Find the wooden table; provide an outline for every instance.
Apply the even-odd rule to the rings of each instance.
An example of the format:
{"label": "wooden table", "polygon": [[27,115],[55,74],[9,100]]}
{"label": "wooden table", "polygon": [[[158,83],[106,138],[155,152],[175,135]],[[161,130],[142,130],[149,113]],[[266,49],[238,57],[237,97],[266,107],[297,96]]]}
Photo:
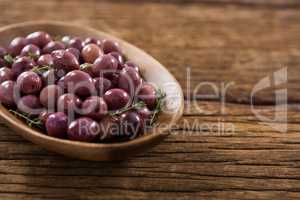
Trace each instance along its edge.
{"label": "wooden table", "polygon": [[[280,0],[272,1],[222,0],[199,2],[172,1],[168,2],[129,1],[103,2],[92,0],[19,1],[1,0],[0,5],[1,11],[0,25],[33,20],[47,19],[61,21],[69,21],[87,25],[116,35],[140,47],[155,57],[171,71],[181,84],[186,96],[186,106],[183,118],[166,141],[154,148],[149,152],[135,157],[127,161],[109,163],[80,161],[67,158],[45,151],[40,147],[24,140],[0,121],[0,199],[121,199],[300,199],[300,110],[298,105],[300,98],[300,3],[293,0]],[[275,128],[286,123],[281,118],[284,114],[284,108],[275,113],[275,89],[288,89],[288,132],[282,133]],[[252,89],[265,77],[272,83],[276,82],[273,73],[281,69],[279,76],[283,77],[283,84],[267,88],[255,94],[253,100],[254,110],[250,106]],[[260,117],[255,116],[254,111],[265,117],[272,118],[277,113],[279,117],[271,125],[262,123]],[[216,96],[214,90],[206,84],[198,84],[208,82],[216,91],[225,94]],[[288,82],[284,82],[284,67],[287,67]],[[190,91],[187,84],[187,74],[190,69]],[[226,101],[223,106],[220,97],[224,97]],[[283,98],[278,103],[286,104]],[[225,126],[219,131],[218,126]]]}

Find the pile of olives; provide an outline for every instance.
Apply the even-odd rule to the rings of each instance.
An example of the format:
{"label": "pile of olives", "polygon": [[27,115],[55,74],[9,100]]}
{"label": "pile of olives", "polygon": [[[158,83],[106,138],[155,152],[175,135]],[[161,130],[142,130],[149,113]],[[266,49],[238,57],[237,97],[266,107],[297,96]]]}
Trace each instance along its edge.
{"label": "pile of olives", "polygon": [[87,142],[110,142],[127,140],[142,135],[153,119],[158,102],[157,88],[143,79],[140,73],[140,68],[134,63],[126,59],[118,42],[106,39],[99,39],[91,37],[85,38],[65,36],[59,38],[50,36],[47,32],[40,31],[31,33],[25,37],[17,37],[12,40],[7,47],[0,47],[0,103],[32,124],[44,129],[46,134],[54,137]]}

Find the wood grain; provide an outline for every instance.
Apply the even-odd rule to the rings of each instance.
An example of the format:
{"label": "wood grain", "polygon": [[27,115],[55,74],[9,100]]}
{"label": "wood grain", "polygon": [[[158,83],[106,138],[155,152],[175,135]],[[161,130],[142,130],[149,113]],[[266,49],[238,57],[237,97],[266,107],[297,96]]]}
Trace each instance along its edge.
{"label": "wood grain", "polygon": [[[154,199],[300,199],[300,124],[299,104],[300,96],[299,87],[300,29],[299,25],[300,15],[299,1],[228,0],[205,1],[201,3],[194,1],[148,1],[136,2],[126,1],[102,2],[94,0],[88,1],[71,0],[65,1],[15,1],[1,0],[0,4],[1,12],[0,25],[38,19],[70,21],[85,24],[120,37],[144,49],[170,69],[185,90],[187,100],[184,116],[164,143],[156,147],[146,154],[139,155],[127,161],[106,163],[90,162],[68,159],[46,151],[22,139],[0,121],[0,199]],[[288,133],[279,133],[271,126],[261,123],[250,108],[250,94],[254,86],[258,81],[283,67],[288,67],[288,83],[282,86],[288,88]],[[194,94],[186,88],[186,67],[191,68],[191,87],[195,88],[199,82],[208,81],[217,84],[235,82],[227,91],[225,112],[221,112],[221,102],[217,99],[208,99],[202,94],[211,94],[211,88],[203,88]],[[256,109],[266,117],[272,118],[274,114],[274,87],[259,92],[255,97]],[[235,128],[234,132],[227,129],[221,133],[210,127],[215,127],[220,124]],[[196,103],[191,105],[190,98],[197,98]],[[279,125],[284,122],[276,121],[272,125]]]}

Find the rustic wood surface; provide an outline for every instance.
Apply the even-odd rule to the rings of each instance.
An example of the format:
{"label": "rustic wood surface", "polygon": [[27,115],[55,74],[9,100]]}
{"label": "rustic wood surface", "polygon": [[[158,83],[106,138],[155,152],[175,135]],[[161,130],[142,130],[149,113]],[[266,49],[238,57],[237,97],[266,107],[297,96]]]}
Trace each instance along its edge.
{"label": "rustic wood surface", "polygon": [[[74,160],[51,153],[24,140],[0,121],[0,199],[127,199],[289,199],[300,199],[300,109],[297,104],[300,100],[300,23],[300,2],[295,0],[255,1],[240,0],[194,1],[133,1],[102,2],[94,0],[42,1],[26,0],[18,1],[0,0],[0,26],[24,21],[44,19],[75,22],[97,28],[122,38],[145,50],[164,64],[176,77],[183,87],[186,97],[186,106],[184,116],[167,140],[147,153],[135,157],[127,161],[108,163]],[[249,104],[251,90],[258,81],[284,67],[288,67],[288,83],[280,87],[288,88],[288,133],[281,133],[275,130],[273,126],[285,123],[278,120],[271,126],[262,123],[253,113]],[[202,94],[211,94],[211,88],[204,87],[194,93],[187,89],[186,82],[187,67],[191,72],[191,88],[195,88],[199,82],[208,81],[221,87],[223,83],[233,83],[226,91],[226,109],[222,111],[219,99],[211,99]],[[274,111],[274,86],[256,94],[254,101],[256,110],[265,116],[272,118]],[[217,131],[220,123],[225,131]],[[198,100],[191,104],[193,98]]]}

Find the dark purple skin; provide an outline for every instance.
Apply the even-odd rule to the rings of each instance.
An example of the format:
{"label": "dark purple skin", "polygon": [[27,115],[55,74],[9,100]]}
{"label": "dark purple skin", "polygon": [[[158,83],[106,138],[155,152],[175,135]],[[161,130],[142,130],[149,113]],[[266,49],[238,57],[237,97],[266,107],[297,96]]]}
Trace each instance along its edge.
{"label": "dark purple skin", "polygon": [[128,111],[130,112],[123,113],[120,118],[122,135],[124,135],[130,139],[134,139],[135,138],[143,132],[143,126],[142,124],[143,122],[141,118],[137,113],[133,111]]}
{"label": "dark purple skin", "polygon": [[118,84],[119,88],[123,89],[128,92],[131,96],[133,96],[137,88],[141,86],[142,82],[142,79],[138,72],[134,69],[130,67],[124,67],[120,73],[119,80],[118,79]]}
{"label": "dark purple skin", "polygon": [[105,76],[108,77],[112,74],[117,71],[118,67],[118,62],[113,56],[109,55],[104,55],[96,59],[94,63],[92,68],[94,73],[97,77],[101,76]]}
{"label": "dark purple skin", "polygon": [[29,44],[27,39],[26,39],[22,37],[18,37],[14,39],[13,39],[9,45],[8,47],[8,51],[10,55],[15,56],[19,55],[22,49],[28,44]]}
{"label": "dark purple skin", "polygon": [[108,107],[106,103],[103,98],[95,96],[94,96],[87,98],[82,104],[82,110],[84,114],[85,115],[93,119],[98,121],[102,119],[107,113],[108,109]]}
{"label": "dark purple skin", "polygon": [[8,63],[6,63],[6,61],[2,58],[0,58],[0,68],[5,67],[10,67]]}
{"label": "dark purple skin", "polygon": [[137,96],[139,100],[144,101],[147,106],[147,107],[151,109],[151,110],[155,108],[156,104],[156,91],[154,87],[150,84],[143,84],[141,88],[139,89],[138,94]]}
{"label": "dark purple skin", "polygon": [[80,109],[81,105],[81,101],[76,95],[68,93],[67,93],[60,96],[57,101],[57,109],[58,111],[67,113],[72,112],[76,112]]}
{"label": "dark purple skin", "polygon": [[113,52],[120,52],[121,54],[121,48],[118,42],[110,40],[103,40],[102,43],[102,48],[105,54],[107,54]]}
{"label": "dark purple skin", "polygon": [[67,87],[67,91],[71,93],[75,93],[77,95],[81,97],[91,96],[91,95],[96,93],[95,87],[93,81],[93,80],[90,75],[85,72],[78,70],[73,70],[64,76],[64,87]]}
{"label": "dark purple skin", "polygon": [[130,97],[127,92],[121,89],[115,88],[107,91],[104,95],[104,99],[106,102],[110,111],[114,111],[122,108],[126,106],[130,103]]}
{"label": "dark purple skin", "polygon": [[130,61],[127,61],[124,65],[123,67],[130,67],[134,68],[137,72],[140,72],[139,66],[134,63]]}
{"label": "dark purple skin", "polygon": [[56,73],[54,69],[51,69],[47,71],[42,74],[41,76],[43,83],[44,86],[51,85],[56,83],[58,78],[57,79]]}
{"label": "dark purple skin", "polygon": [[10,80],[9,80],[0,84],[0,102],[5,105],[8,106],[12,107],[15,106],[14,96],[14,92],[15,82]]}
{"label": "dark purple skin", "polygon": [[88,44],[92,44],[91,43],[98,45],[100,48],[102,43],[101,44],[101,40],[95,38],[89,37],[85,39],[84,42],[84,46]]}
{"label": "dark purple skin", "polygon": [[39,118],[40,120],[43,124],[44,126],[46,123],[47,119],[50,115],[54,113],[55,112],[50,112],[46,109],[43,109],[41,113],[39,114]]}
{"label": "dark purple skin", "polygon": [[55,69],[59,70],[63,70],[63,71],[67,72],[78,69],[80,68],[79,63],[75,56],[71,53],[64,50],[55,50],[57,51],[53,51],[51,54],[53,58],[53,65]]}
{"label": "dark purple skin", "polygon": [[17,88],[24,94],[36,94],[41,90],[43,85],[42,80],[39,75],[34,72],[30,71],[26,71],[19,75],[16,82]]}
{"label": "dark purple skin", "polygon": [[35,116],[35,115],[39,115],[42,110],[42,105],[41,105],[38,97],[34,95],[26,95],[28,96],[24,96],[18,101],[17,106],[18,110],[19,110],[24,113]]}
{"label": "dark purple skin", "polygon": [[99,123],[100,131],[100,140],[103,141],[112,141],[116,139],[117,139],[120,134],[121,129],[120,124],[120,119],[117,117],[110,116],[106,116],[106,117],[102,119]]}
{"label": "dark purple skin", "polygon": [[67,134],[68,134],[68,138],[71,140],[78,141],[91,142],[99,137],[99,126],[97,122],[87,117],[81,117],[70,123]]}
{"label": "dark purple skin", "polygon": [[94,83],[97,93],[101,98],[105,93],[107,91],[113,87],[111,81],[103,77],[98,77],[93,79]]}
{"label": "dark purple skin", "polygon": [[41,54],[40,49],[38,46],[31,44],[29,44],[25,46],[22,50],[20,54],[22,56],[30,56],[32,58],[37,59],[40,55]]}
{"label": "dark purple skin", "polygon": [[33,44],[40,47],[41,48],[42,48],[51,41],[52,41],[51,37],[48,33],[40,31],[36,32],[34,32],[28,35],[26,38],[27,39],[29,44]]}
{"label": "dark purple skin", "polygon": [[52,66],[53,64],[53,56],[52,58],[51,54],[45,54],[41,56],[40,56],[38,60],[37,59],[37,64],[40,66]]}
{"label": "dark purple skin", "polygon": [[141,108],[135,111],[140,115],[141,118],[145,120],[150,119],[150,118],[152,114],[152,112],[146,107],[142,107],[144,108]]}
{"label": "dark purple skin", "polygon": [[80,57],[80,51],[78,49],[71,47],[69,48],[67,48],[66,51],[67,52],[71,53],[75,56],[78,61]]}
{"label": "dark purple skin", "polygon": [[77,49],[81,52],[82,49],[84,45],[84,43],[80,38],[76,37],[72,39],[69,41],[69,47],[72,47]]}
{"label": "dark purple skin", "polygon": [[136,111],[139,115],[142,121],[142,124],[141,129],[144,130],[145,130],[145,129],[149,124],[150,126],[150,121],[152,114],[152,112],[146,107],[142,107],[144,108],[137,109]]}
{"label": "dark purple skin", "polygon": [[117,52],[112,52],[108,54],[112,56],[118,61],[118,70],[122,70],[123,68],[123,66],[125,62],[125,60],[121,53]]}
{"label": "dark purple skin", "polygon": [[34,61],[34,60],[30,59],[32,58],[26,57],[22,57],[18,58],[12,65],[12,69],[11,67],[12,70],[13,76],[15,78],[17,78],[22,72],[30,70],[36,65]]}
{"label": "dark purple skin", "polygon": [[0,46],[0,58],[4,58],[4,56],[8,54],[7,50],[3,47]]}
{"label": "dark purple skin", "polygon": [[46,125],[47,134],[50,136],[58,138],[65,138],[67,137],[68,123],[68,118],[66,114],[62,112],[57,112],[48,116],[47,120],[46,121]]}
{"label": "dark purple skin", "polygon": [[62,94],[63,96],[63,89],[57,85],[49,85],[45,87],[44,87],[41,92],[39,97],[40,99],[41,104],[45,107],[49,109],[53,109],[56,108],[56,104],[58,99]]}
{"label": "dark purple skin", "polygon": [[49,42],[46,46],[44,46],[43,50],[42,50],[44,54],[49,54],[54,51],[57,50],[65,49],[65,44],[63,42],[57,41],[53,41]]}
{"label": "dark purple skin", "polygon": [[0,67],[0,83],[1,83],[8,80],[13,80],[13,75],[11,69],[6,67],[2,67],[1,69]]}

